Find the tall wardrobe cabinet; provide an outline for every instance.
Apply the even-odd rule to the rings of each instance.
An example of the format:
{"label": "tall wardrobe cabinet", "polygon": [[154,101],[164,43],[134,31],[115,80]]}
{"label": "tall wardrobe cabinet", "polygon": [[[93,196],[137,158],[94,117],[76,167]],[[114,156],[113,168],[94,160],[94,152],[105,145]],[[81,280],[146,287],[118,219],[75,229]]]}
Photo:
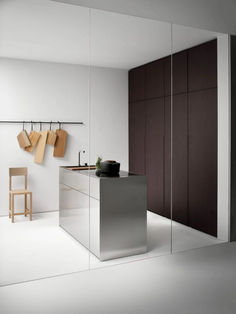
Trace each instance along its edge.
{"label": "tall wardrobe cabinet", "polygon": [[[204,232],[216,236],[217,232],[217,41],[214,40],[177,53],[172,56],[173,92],[171,97],[171,60],[170,56],[140,66],[129,71],[129,170],[134,173],[145,174],[147,178],[147,188],[148,210]],[[171,193],[172,195],[172,213],[171,210]],[[171,179],[171,168],[172,170],[172,182]],[[173,110],[171,112],[171,101]]]}

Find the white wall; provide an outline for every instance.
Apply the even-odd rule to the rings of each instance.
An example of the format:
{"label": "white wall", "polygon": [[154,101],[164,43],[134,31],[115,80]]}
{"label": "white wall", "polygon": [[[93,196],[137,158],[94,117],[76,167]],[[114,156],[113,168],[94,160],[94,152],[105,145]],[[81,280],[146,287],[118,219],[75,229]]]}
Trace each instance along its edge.
{"label": "white wall", "polygon": [[230,37],[227,35],[219,35],[218,38],[218,83],[218,238],[227,241],[229,240],[229,230],[230,226],[229,222],[230,204],[230,138],[231,131],[230,128],[230,113],[231,109],[230,98]]}
{"label": "white wall", "polygon": [[[16,136],[23,129],[21,125],[0,125],[0,142],[1,148],[0,169],[1,173],[0,180],[0,215],[8,215],[8,167],[28,166],[29,172],[29,187],[33,192],[33,212],[40,212],[58,210],[58,166],[63,165],[70,165],[77,164],[78,156],[78,150],[85,149],[86,153],[82,158],[81,162],[88,162],[89,156],[89,68],[84,66],[0,58],[0,114],[1,120],[46,120],[83,121],[86,125],[63,126],[69,133],[65,158],[53,158],[53,148],[47,144],[44,162],[41,166],[33,162],[33,155],[19,148]],[[120,139],[120,134],[125,134],[128,128],[127,113],[128,108],[127,71],[109,69],[95,68],[93,77],[94,95],[91,87],[91,105],[90,110],[93,126],[91,130],[92,140],[92,148],[91,162],[95,162],[96,155],[100,154],[107,158],[114,158],[121,161],[125,169],[128,159],[128,132],[123,136],[124,141],[119,141],[119,147],[123,153],[122,155],[117,154],[117,140]],[[104,123],[103,116],[111,116],[114,112],[116,116],[116,123],[113,132],[114,141],[111,140],[111,120]],[[97,107],[97,102],[102,103],[102,107],[98,111],[101,115],[95,118],[93,114]],[[22,210],[23,202],[19,201],[16,206]],[[101,92],[97,91],[96,86],[101,87]],[[48,129],[48,124],[42,127]],[[107,153],[112,151],[112,157]],[[30,125],[26,129],[30,132]],[[99,136],[101,131],[104,136]]]}
{"label": "white wall", "polygon": [[91,128],[90,139],[90,150],[91,162],[97,159],[98,154],[102,156],[104,161],[105,159],[116,160],[120,162],[122,170],[128,170],[128,71],[106,68],[91,68],[91,93],[90,124]]}

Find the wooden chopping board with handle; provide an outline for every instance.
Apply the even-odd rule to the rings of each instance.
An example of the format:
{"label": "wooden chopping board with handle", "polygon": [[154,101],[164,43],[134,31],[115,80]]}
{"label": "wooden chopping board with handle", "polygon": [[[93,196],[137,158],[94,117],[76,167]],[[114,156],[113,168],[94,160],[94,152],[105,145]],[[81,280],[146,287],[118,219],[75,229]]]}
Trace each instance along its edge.
{"label": "wooden chopping board with handle", "polygon": [[50,130],[48,131],[47,144],[52,145],[54,146],[56,142],[57,138],[57,135],[54,131]]}
{"label": "wooden chopping board with handle", "polygon": [[34,162],[37,163],[41,164],[43,162],[45,151],[46,144],[48,132],[47,130],[42,130],[44,131],[40,131],[40,136],[36,149],[35,155]]}
{"label": "wooden chopping board with handle", "polygon": [[64,157],[66,146],[67,133],[66,131],[61,129],[57,129],[56,131],[57,137],[56,143],[55,143],[53,156],[56,157]]}
{"label": "wooden chopping board with handle", "polygon": [[34,149],[41,135],[40,133],[32,130],[29,135],[29,139],[31,143],[31,145],[25,148],[25,151],[30,152],[32,152]]}
{"label": "wooden chopping board with handle", "polygon": [[23,130],[17,135],[17,139],[19,144],[21,148],[23,148],[27,147],[31,145],[31,143],[28,136],[27,132],[24,130]]}

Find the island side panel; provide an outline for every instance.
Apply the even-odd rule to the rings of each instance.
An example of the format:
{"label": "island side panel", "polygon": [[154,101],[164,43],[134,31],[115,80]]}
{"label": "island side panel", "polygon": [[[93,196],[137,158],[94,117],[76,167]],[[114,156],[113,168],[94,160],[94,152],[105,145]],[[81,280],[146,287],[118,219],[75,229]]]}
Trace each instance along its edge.
{"label": "island side panel", "polygon": [[101,178],[100,183],[100,260],[106,260],[133,255],[145,253],[147,250],[147,212],[146,183],[146,176],[132,176],[117,178]]}
{"label": "island side panel", "polygon": [[[87,180],[89,185],[89,177],[83,176],[78,173],[73,173],[67,170],[60,169],[60,177],[59,206],[59,225],[66,231],[83,245],[89,249],[89,195],[84,193],[85,180]],[[89,191],[89,188],[86,189]]]}

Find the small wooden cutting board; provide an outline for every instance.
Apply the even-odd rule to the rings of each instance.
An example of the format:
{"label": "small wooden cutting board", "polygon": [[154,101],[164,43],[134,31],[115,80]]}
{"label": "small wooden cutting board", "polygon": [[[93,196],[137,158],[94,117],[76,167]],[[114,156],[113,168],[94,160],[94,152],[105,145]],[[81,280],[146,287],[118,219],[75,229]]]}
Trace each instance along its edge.
{"label": "small wooden cutting board", "polygon": [[34,162],[37,163],[42,163],[44,158],[46,142],[47,140],[47,135],[48,131],[46,130],[42,131],[40,131],[40,135],[41,135],[37,145],[35,155]]}
{"label": "small wooden cutting board", "polygon": [[29,139],[31,143],[31,145],[25,148],[25,151],[30,152],[32,152],[34,149],[41,135],[40,133],[32,130],[29,135]]}
{"label": "small wooden cutting board", "polygon": [[58,129],[56,130],[57,138],[56,143],[55,143],[53,156],[56,157],[64,157],[66,145],[67,133],[65,130]]}
{"label": "small wooden cutting board", "polygon": [[21,148],[23,148],[27,147],[31,145],[31,143],[28,136],[27,132],[24,130],[23,130],[18,134],[17,139],[19,144]]}
{"label": "small wooden cutting board", "polygon": [[57,138],[57,134],[53,131],[49,130],[51,131],[48,131],[47,144],[52,145],[54,146],[56,142]]}

